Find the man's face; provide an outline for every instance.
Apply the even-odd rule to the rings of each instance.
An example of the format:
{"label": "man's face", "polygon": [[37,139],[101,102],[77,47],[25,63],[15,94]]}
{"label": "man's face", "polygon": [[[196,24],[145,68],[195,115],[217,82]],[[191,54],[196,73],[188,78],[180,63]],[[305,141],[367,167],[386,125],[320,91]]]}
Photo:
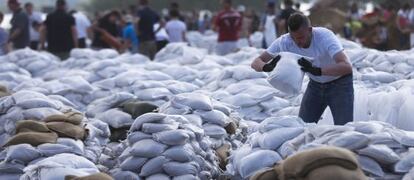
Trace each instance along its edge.
{"label": "man's face", "polygon": [[289,32],[290,35],[293,40],[296,44],[298,46],[302,48],[307,48],[310,46],[311,42],[311,38],[312,28],[310,27],[304,27],[306,26],[302,27],[296,31],[292,32]]}
{"label": "man's face", "polygon": [[24,7],[26,8],[25,9],[27,13],[32,13],[33,9],[33,6],[29,5]]}
{"label": "man's face", "polygon": [[13,3],[8,3],[8,6],[11,11],[15,11],[17,9],[17,5]]}

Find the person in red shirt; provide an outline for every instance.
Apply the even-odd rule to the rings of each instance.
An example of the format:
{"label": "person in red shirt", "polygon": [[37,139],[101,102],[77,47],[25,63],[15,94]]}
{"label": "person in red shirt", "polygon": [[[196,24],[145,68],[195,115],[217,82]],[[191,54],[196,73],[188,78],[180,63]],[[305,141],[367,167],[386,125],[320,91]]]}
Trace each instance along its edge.
{"label": "person in red shirt", "polygon": [[238,41],[242,23],[242,17],[237,11],[232,8],[232,0],[223,0],[222,2],[223,6],[223,10],[218,13],[215,19],[214,24],[214,30],[218,32],[218,42],[216,52],[219,55],[225,55],[229,53],[233,52],[237,50],[237,41]]}

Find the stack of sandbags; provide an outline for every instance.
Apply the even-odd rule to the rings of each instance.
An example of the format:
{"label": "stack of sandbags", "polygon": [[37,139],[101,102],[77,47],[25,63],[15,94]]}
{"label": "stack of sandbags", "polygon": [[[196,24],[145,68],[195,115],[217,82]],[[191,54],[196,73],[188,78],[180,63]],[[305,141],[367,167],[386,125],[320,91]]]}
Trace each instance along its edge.
{"label": "stack of sandbags", "polygon": [[217,41],[217,34],[211,31],[208,31],[203,34],[197,31],[191,31],[187,33],[186,36],[191,46],[208,50],[208,53],[212,54],[213,53],[216,51]]}
{"label": "stack of sandbags", "polygon": [[291,155],[304,150],[327,145],[340,147],[348,149],[354,152],[358,155],[358,160],[361,165],[362,170],[371,177],[378,178],[384,178],[401,179],[404,174],[409,172],[414,166],[414,164],[407,162],[412,161],[412,154],[410,150],[414,145],[414,137],[412,132],[398,129],[386,123],[375,121],[359,122],[349,123],[344,126],[321,125],[315,126],[310,126],[306,128],[305,132],[291,140],[284,142],[278,151],[285,158]]}
{"label": "stack of sandbags", "polygon": [[158,62],[169,63],[169,61],[176,62],[177,62],[182,65],[184,65],[197,64],[201,62],[206,54],[206,52],[201,49],[192,47],[189,46],[184,43],[170,43],[164,48],[155,55],[154,61]]}
{"label": "stack of sandbags", "polygon": [[183,93],[172,97],[171,100],[162,106],[160,108],[159,112],[162,113],[174,115],[182,115],[192,122],[191,123],[201,128],[203,128],[205,133],[210,139],[213,143],[213,148],[217,149],[223,145],[232,135],[236,134],[236,130],[238,122],[237,119],[232,116],[232,108],[224,104],[216,101],[212,101],[212,99],[206,95],[199,92],[194,92],[192,93]]}
{"label": "stack of sandbags", "polygon": [[24,174],[19,178],[23,180],[48,179],[65,179],[65,177],[70,175],[75,176],[87,176],[95,174],[100,172],[95,164],[83,157],[76,155],[67,153],[59,154],[33,162],[28,166],[24,168]]}
{"label": "stack of sandbags", "polygon": [[26,49],[22,49],[14,51],[6,55],[5,62],[8,62],[13,63],[20,67],[30,72],[33,77],[37,77],[42,75],[58,67],[59,62],[60,62],[58,58],[47,52],[46,51],[42,52],[35,51],[28,48],[24,48]]}
{"label": "stack of sandbags", "polygon": [[188,119],[183,116],[152,113],[147,113],[137,118],[131,128],[127,140],[128,146],[117,159],[118,168],[112,169],[111,174],[116,179],[124,179],[128,177],[151,179],[167,179],[171,178],[198,179],[209,179],[217,177],[218,171],[216,160],[216,156],[214,152],[210,147],[210,142],[206,138],[203,129],[196,126]]}
{"label": "stack of sandbags", "polygon": [[304,123],[300,118],[292,116],[286,116],[277,118],[271,117],[266,119],[259,124],[256,128],[257,132],[250,134],[245,145],[231,153],[229,160],[229,164],[227,167],[227,173],[234,177],[245,179],[253,175],[257,171],[266,167],[271,167],[275,163],[281,160],[283,156],[281,152],[282,144],[289,140],[294,138],[304,132]]}
{"label": "stack of sandbags", "polygon": [[31,73],[26,70],[13,63],[9,62],[2,62],[2,66],[0,68],[0,84],[1,84],[6,88],[11,90],[21,83],[26,81],[30,81],[31,79]]}

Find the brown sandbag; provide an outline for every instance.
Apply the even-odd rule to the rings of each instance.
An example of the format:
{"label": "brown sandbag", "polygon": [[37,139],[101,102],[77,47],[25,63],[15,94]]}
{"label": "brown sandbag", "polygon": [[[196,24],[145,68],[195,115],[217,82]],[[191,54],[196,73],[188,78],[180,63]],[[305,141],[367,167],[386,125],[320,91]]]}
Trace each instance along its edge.
{"label": "brown sandbag", "polygon": [[225,129],[228,135],[229,134],[235,134],[237,129],[237,124],[235,122],[231,121],[225,128]]}
{"label": "brown sandbag", "polygon": [[11,95],[10,93],[6,92],[0,91],[0,98],[3,97]]}
{"label": "brown sandbag", "polygon": [[79,113],[76,114],[73,112],[65,114],[61,115],[57,115],[59,114],[49,116],[44,119],[43,121],[48,123],[49,122],[65,122],[70,123],[76,125],[80,125],[83,118],[83,115]]}
{"label": "brown sandbag", "polygon": [[6,86],[0,85],[0,92],[8,92],[8,90]]}
{"label": "brown sandbag", "polygon": [[58,137],[56,133],[52,132],[47,133],[33,132],[22,132],[18,134],[9,139],[5,145],[2,145],[5,147],[13,145],[22,144],[29,144],[33,146],[37,146],[41,144],[48,143],[56,143]]}
{"label": "brown sandbag", "polygon": [[268,169],[260,170],[260,171],[255,174],[255,175],[250,178],[250,180],[279,180],[278,175],[275,170],[276,169],[270,168]]}
{"label": "brown sandbag", "polygon": [[217,155],[219,159],[219,165],[221,169],[225,170],[226,168],[226,166],[228,162],[228,158],[230,149],[230,145],[228,144],[223,144],[222,146],[217,149],[216,150]]}
{"label": "brown sandbag", "polygon": [[79,139],[83,140],[86,139],[87,135],[87,132],[84,127],[79,126],[66,122],[48,122],[46,124],[49,129],[57,133],[59,137],[65,137],[72,138],[77,140]]}
{"label": "brown sandbag", "polygon": [[364,174],[361,169],[351,170],[335,165],[329,165],[319,168],[318,168],[312,171],[307,175],[306,180],[366,180],[368,179]]}
{"label": "brown sandbag", "polygon": [[[289,179],[293,178],[307,180],[314,180],[308,178],[309,173],[310,175],[314,170],[318,169],[322,169],[327,166],[336,166],[341,168],[334,168],[339,171],[336,173],[343,176],[339,178],[347,179],[348,178],[357,180],[362,179],[367,179],[359,173],[361,171],[357,160],[355,156],[352,152],[348,150],[343,148],[333,147],[321,147],[300,152],[284,160],[282,165],[283,177],[285,179]],[[326,176],[322,173],[325,171],[318,171],[321,173],[318,177]],[[326,174],[327,177],[331,174]],[[344,169],[344,171],[340,170]],[[359,178],[352,178],[357,177]]]}
{"label": "brown sandbag", "polygon": [[65,176],[65,180],[115,180],[112,177],[104,173],[96,173],[98,174],[87,175],[89,176],[78,177],[73,175],[69,175]]}
{"label": "brown sandbag", "polygon": [[130,100],[123,103],[119,106],[122,110],[122,111],[131,115],[133,119],[134,119],[146,113],[152,112],[159,107],[150,103],[138,101],[139,100]]}
{"label": "brown sandbag", "polygon": [[16,124],[16,134],[20,133],[21,132],[51,132],[48,128],[44,122],[41,122],[33,120],[21,120],[23,121],[18,121]]}

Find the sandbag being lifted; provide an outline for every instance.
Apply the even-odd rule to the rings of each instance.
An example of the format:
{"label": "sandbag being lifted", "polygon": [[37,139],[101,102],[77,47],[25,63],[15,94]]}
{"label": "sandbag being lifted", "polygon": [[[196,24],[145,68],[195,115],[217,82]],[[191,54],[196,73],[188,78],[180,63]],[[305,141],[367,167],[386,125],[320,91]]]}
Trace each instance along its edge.
{"label": "sandbag being lifted", "polygon": [[[304,76],[304,72],[300,68],[297,62],[297,60],[303,56],[287,52],[282,52],[278,54],[282,57],[281,58],[275,68],[271,73],[267,80],[273,87],[287,94],[291,95],[295,95],[300,93]],[[308,56],[304,58],[311,60]]]}

